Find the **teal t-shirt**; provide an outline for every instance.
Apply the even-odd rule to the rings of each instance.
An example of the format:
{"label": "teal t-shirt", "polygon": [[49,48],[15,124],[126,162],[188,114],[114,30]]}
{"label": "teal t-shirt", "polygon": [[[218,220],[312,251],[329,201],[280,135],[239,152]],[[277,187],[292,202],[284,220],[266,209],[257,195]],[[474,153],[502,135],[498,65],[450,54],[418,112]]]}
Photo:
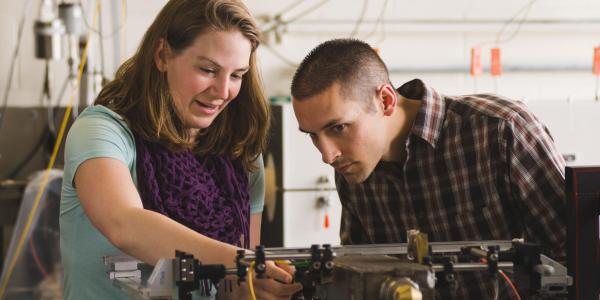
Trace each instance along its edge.
{"label": "teal t-shirt", "polygon": [[[133,134],[124,121],[118,114],[103,106],[98,105],[86,108],[75,121],[68,134],[65,145],[65,160],[60,209],[60,244],[62,260],[64,271],[64,300],[79,299],[93,300],[118,299],[133,299],[111,283],[108,277],[107,268],[102,261],[103,256],[125,255],[115,247],[96,229],[82,209],[73,183],[76,170],[86,160],[98,157],[108,157],[122,161],[129,169],[133,180],[137,185],[136,168],[136,152]],[[249,173],[251,209],[251,214],[262,213],[264,200],[264,168],[262,157],[258,157],[259,170]]]}

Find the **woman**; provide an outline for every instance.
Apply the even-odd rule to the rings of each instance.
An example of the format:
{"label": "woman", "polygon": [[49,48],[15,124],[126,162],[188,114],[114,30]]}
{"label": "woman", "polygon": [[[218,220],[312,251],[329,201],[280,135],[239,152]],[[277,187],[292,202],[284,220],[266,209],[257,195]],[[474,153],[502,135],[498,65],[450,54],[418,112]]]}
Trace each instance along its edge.
{"label": "woman", "polygon": [[[192,254],[204,264],[222,264],[232,268],[237,248],[259,244],[263,189],[261,153],[264,149],[269,119],[269,110],[265,101],[256,64],[255,51],[259,43],[257,28],[246,7],[236,0],[171,0],[163,8],[146,33],[136,54],[120,67],[114,79],[101,91],[94,106],[87,108],[79,117],[70,130],[65,146],[65,168],[60,218],[62,259],[65,272],[65,299],[128,299],[128,295],[111,285],[102,262],[102,256],[126,254],[154,265],[160,258],[173,257],[176,249]],[[267,273],[270,279],[254,281],[258,298],[286,299],[300,288],[297,284],[290,284],[292,271],[270,264]],[[243,294],[248,289],[243,286],[236,291]]]}

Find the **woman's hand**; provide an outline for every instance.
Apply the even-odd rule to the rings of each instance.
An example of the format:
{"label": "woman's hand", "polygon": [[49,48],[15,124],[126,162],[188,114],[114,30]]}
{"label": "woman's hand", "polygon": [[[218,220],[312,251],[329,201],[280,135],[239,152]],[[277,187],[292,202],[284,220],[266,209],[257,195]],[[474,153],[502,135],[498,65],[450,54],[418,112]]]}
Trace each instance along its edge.
{"label": "woman's hand", "polygon": [[[280,262],[266,261],[266,268],[263,278],[257,278],[255,273],[252,269],[252,284],[254,291],[257,300],[289,300],[295,294],[302,289],[301,283],[293,283],[293,276],[295,269],[289,262],[285,261]],[[222,299],[249,300],[253,300],[249,285],[250,281],[248,277],[241,285],[234,284],[233,290],[227,290],[224,285],[220,285],[217,299],[222,300]]]}
{"label": "woman's hand", "polygon": [[[287,300],[291,298],[291,296],[302,289],[301,285],[297,283],[292,283],[295,270],[288,262],[275,263],[272,261],[267,261],[265,272],[263,278],[257,278],[255,272],[252,272],[252,284],[257,300]],[[245,282],[231,293],[220,293],[218,299],[233,299],[252,300],[252,298],[249,286],[249,282],[248,278]]]}
{"label": "woman's hand", "polygon": [[280,262],[276,263],[272,261],[267,261],[266,263],[265,278],[258,278],[254,277],[253,280],[254,289],[257,299],[290,299],[292,295],[301,290],[302,286],[298,283],[293,283],[293,275],[296,269],[288,263],[290,262]]}

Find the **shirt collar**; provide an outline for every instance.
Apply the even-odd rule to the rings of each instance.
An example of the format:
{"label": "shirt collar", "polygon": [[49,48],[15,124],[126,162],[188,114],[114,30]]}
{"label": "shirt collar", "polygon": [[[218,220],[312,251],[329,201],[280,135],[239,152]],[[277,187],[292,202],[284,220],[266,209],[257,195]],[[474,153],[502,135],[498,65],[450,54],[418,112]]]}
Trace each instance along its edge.
{"label": "shirt collar", "polygon": [[433,89],[427,86],[424,82],[419,79],[414,79],[397,88],[397,92],[405,98],[416,100],[421,100],[422,104],[417,114],[410,134],[417,136],[425,140],[435,148],[437,140],[441,134],[445,113],[445,105],[443,96]]}

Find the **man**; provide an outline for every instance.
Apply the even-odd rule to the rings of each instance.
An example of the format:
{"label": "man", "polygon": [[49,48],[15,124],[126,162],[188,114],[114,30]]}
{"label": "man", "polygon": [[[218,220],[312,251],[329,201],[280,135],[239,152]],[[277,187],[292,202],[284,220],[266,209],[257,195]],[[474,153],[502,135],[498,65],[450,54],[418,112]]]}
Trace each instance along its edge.
{"label": "man", "polygon": [[[521,237],[530,242],[538,243],[554,258],[564,258],[566,233],[562,216],[565,206],[564,185],[564,162],[548,131],[524,105],[497,95],[486,94],[446,97],[416,78],[395,90],[391,83],[385,64],[368,44],[353,39],[339,39],[325,42],[311,51],[298,68],[292,82],[293,105],[301,131],[308,133],[321,154],[323,161],[336,169],[336,184],[343,208],[340,235],[343,244],[391,243],[406,242],[406,229],[417,229],[427,233],[430,241],[504,240]],[[490,299],[494,294],[487,278],[466,273],[459,284],[458,299]]]}

